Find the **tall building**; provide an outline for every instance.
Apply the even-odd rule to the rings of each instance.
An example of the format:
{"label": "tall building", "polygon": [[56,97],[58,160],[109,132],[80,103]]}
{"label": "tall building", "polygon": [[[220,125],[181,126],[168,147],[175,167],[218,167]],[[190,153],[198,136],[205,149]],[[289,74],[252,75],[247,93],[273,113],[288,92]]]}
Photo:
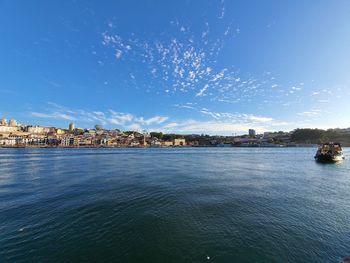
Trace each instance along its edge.
{"label": "tall building", "polygon": [[100,125],[95,125],[95,129],[98,130],[102,130],[104,128]]}
{"label": "tall building", "polygon": [[249,129],[249,136],[251,137],[255,137],[256,135],[256,131],[253,129]]}
{"label": "tall building", "polygon": [[12,119],[10,119],[9,124],[9,126],[13,127],[17,126],[17,124],[16,120]]}
{"label": "tall building", "polygon": [[71,132],[75,130],[75,124],[74,123],[70,123],[69,126],[69,131],[71,131]]}
{"label": "tall building", "polygon": [[0,122],[0,133],[10,133],[19,131],[20,127],[18,126],[16,121],[13,119],[11,119],[7,124],[7,121],[4,117]]}
{"label": "tall building", "polygon": [[2,120],[1,118],[0,125],[3,126],[7,126],[7,121],[4,117]]}

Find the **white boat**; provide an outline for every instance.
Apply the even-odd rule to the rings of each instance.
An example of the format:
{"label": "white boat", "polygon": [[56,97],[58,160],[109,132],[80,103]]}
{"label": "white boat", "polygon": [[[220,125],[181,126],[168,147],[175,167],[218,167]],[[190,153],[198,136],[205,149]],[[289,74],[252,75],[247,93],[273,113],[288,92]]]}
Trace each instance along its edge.
{"label": "white boat", "polygon": [[344,154],[343,156],[342,149],[340,143],[327,142],[320,146],[319,147],[314,158],[319,162],[336,162],[345,159]]}

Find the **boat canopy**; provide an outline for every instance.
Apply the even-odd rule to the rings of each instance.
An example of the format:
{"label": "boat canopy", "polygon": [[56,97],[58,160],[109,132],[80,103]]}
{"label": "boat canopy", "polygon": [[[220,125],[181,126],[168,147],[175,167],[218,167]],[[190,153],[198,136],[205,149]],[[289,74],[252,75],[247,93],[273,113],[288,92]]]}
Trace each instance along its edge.
{"label": "boat canopy", "polygon": [[328,143],[324,143],[321,147],[319,147],[321,151],[325,152],[326,151],[333,150],[337,152],[341,152],[342,150],[340,143],[326,142]]}

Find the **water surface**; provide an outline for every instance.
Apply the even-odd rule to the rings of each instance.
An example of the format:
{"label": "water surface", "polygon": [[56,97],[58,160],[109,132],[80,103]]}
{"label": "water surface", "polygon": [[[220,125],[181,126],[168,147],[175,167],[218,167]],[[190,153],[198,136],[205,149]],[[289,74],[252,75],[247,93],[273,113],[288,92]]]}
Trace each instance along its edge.
{"label": "water surface", "polygon": [[0,262],[338,262],[350,253],[350,149],[344,149],[348,160],[338,164],[318,164],[313,160],[314,148],[172,148],[168,149],[0,149]]}

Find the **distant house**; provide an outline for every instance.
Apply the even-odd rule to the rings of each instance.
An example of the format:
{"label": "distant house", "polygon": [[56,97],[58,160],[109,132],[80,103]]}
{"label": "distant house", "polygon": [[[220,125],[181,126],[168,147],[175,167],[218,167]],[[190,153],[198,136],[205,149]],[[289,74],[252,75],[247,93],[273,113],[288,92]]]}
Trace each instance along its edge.
{"label": "distant house", "polygon": [[162,146],[169,147],[174,145],[172,141],[164,141],[163,143],[162,141]]}
{"label": "distant house", "polygon": [[84,138],[80,140],[79,145],[82,146],[89,146],[93,145],[93,142],[92,137],[88,137],[90,138]]}
{"label": "distant house", "polygon": [[186,140],[184,139],[175,139],[174,142],[174,146],[185,146],[186,144]]}
{"label": "distant house", "polygon": [[46,127],[36,126],[29,126],[25,128],[28,133],[35,134],[46,134],[50,132],[50,128]]}
{"label": "distant house", "polygon": [[60,146],[67,147],[71,145],[71,138],[69,136],[66,136],[62,137],[60,142]]}
{"label": "distant house", "polygon": [[128,145],[131,147],[136,147],[140,146],[140,143],[137,141],[133,141]]}
{"label": "distant house", "polygon": [[13,138],[0,138],[0,145],[7,146],[12,146],[16,145],[16,140]]}
{"label": "distant house", "polygon": [[160,147],[162,145],[159,139],[155,137],[154,137],[150,139],[149,140],[149,144],[154,147]]}

